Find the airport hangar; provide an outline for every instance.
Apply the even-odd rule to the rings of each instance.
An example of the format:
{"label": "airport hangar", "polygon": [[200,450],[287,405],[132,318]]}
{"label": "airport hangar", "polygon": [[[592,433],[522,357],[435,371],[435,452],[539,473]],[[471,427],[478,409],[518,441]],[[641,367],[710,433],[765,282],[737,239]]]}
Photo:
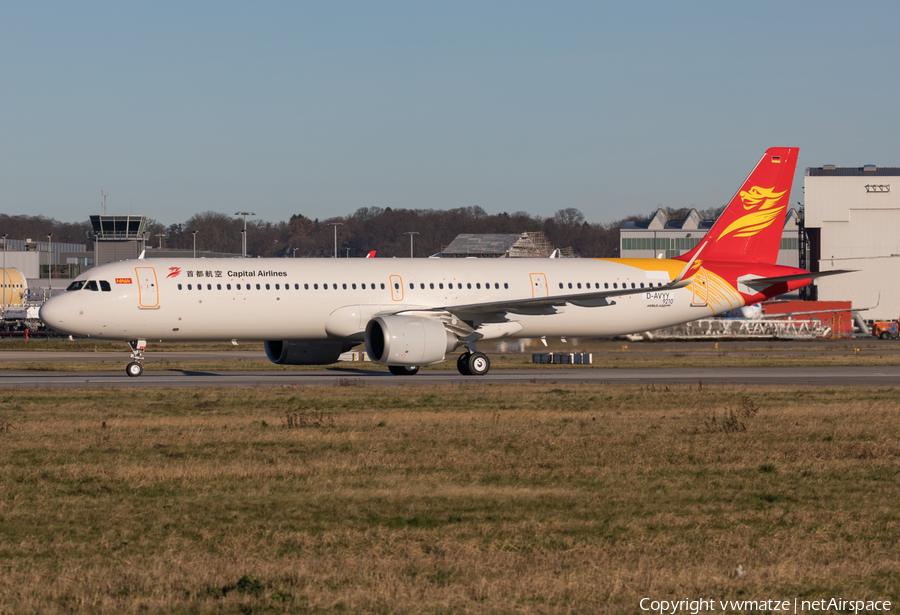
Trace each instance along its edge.
{"label": "airport hangar", "polygon": [[900,287],[894,278],[900,268],[900,194],[892,192],[893,178],[900,178],[900,168],[869,165],[858,167],[840,167],[825,165],[817,168],[807,168],[805,175],[805,223],[809,246],[809,267],[810,271],[851,270],[856,272],[818,279],[817,284],[818,300],[851,299],[856,307],[878,306],[863,313],[864,319],[895,320],[900,316]]}

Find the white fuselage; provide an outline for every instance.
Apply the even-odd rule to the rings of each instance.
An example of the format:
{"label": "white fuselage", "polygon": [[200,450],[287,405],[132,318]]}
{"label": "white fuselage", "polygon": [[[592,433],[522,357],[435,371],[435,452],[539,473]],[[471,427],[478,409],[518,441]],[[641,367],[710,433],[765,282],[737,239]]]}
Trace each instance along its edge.
{"label": "white fuselage", "polygon": [[599,307],[579,307],[569,304],[540,312],[516,309],[501,317],[475,323],[479,339],[554,336],[609,336],[649,330],[693,320],[739,307],[740,298],[717,304],[697,305],[691,287],[658,291],[654,289],[672,280],[684,268],[684,262],[661,259],[465,259],[144,259],[112,263],[93,268],[78,278],[98,290],[81,289],[56,295],[42,307],[41,317],[49,327],[70,334],[124,340],[286,340],[348,339],[360,341],[367,322],[373,315],[583,293],[623,287],[635,290],[633,294],[615,297]]}

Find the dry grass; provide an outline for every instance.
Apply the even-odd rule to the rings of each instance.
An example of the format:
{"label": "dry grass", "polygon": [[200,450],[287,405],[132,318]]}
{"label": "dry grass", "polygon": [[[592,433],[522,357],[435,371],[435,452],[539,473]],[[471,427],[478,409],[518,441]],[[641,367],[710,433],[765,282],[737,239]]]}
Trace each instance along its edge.
{"label": "dry grass", "polygon": [[[358,387],[348,386],[175,391],[5,391],[0,398],[2,605],[3,612],[149,612],[635,613],[640,598],[842,596],[900,600],[897,508],[900,498],[899,390],[704,387],[560,386]],[[730,412],[745,424],[743,429],[720,429]],[[737,565],[749,572],[738,580]]]}

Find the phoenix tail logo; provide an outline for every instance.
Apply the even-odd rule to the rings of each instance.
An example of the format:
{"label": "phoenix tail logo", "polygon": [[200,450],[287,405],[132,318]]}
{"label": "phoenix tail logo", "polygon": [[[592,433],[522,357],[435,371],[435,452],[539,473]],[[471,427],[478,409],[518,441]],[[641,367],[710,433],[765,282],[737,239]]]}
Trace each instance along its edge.
{"label": "phoenix tail logo", "polygon": [[177,277],[181,272],[181,268],[179,267],[169,267],[169,269],[170,273],[166,276],[167,280],[168,278]]}
{"label": "phoenix tail logo", "polygon": [[718,237],[717,241],[728,235],[736,237],[749,237],[755,235],[772,224],[787,205],[778,205],[786,191],[774,192],[774,188],[763,188],[755,186],[747,190],[743,190],[739,193],[744,209],[750,212],[730,224]]}

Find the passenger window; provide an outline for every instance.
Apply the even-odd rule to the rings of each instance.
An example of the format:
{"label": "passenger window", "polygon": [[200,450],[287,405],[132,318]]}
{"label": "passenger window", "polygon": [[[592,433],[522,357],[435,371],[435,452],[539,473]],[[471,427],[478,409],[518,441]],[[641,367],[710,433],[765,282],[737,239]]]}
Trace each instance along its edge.
{"label": "passenger window", "polygon": [[323,284],[323,289],[327,290],[328,288],[328,284],[326,283]]}
{"label": "passenger window", "polygon": [[221,284],[217,284],[217,290],[221,290],[222,288],[221,289]]}
{"label": "passenger window", "polygon": [[352,289],[355,290],[356,290],[357,286],[354,282],[352,285]]}
{"label": "passenger window", "polygon": [[227,284],[226,286],[227,290],[231,291],[229,290],[233,289],[231,288],[231,284]]}
{"label": "passenger window", "polygon": [[634,289],[635,287],[635,283],[631,283],[631,288]]}
{"label": "passenger window", "polygon": [[100,285],[101,291],[108,292],[112,291],[110,285],[108,281],[100,280]]}
{"label": "passenger window", "polygon": [[178,290],[182,290],[182,284],[178,284],[177,287]]}
{"label": "passenger window", "polygon": [[564,287],[563,283],[559,283],[559,288],[561,289],[565,288]]}
{"label": "passenger window", "polygon": [[420,289],[425,289],[425,285],[424,283],[420,283]]}
{"label": "passenger window", "polygon": [[66,290],[69,291],[74,291],[82,289],[85,283],[84,281],[74,281],[68,286]]}
{"label": "passenger window", "polygon": [[467,289],[471,289],[471,283],[467,283]]}
{"label": "passenger window", "polygon": [[640,283],[640,288],[644,288],[644,283]]}
{"label": "passenger window", "polygon": [[207,284],[207,290],[211,290],[212,289],[212,285],[211,284]]}
{"label": "passenger window", "polygon": [[257,290],[261,290],[261,288],[260,284],[256,284],[256,288]]}
{"label": "passenger window", "polygon": [[573,287],[572,283],[568,283],[568,288],[570,289],[574,288]]}
{"label": "passenger window", "polygon": [[504,283],[504,289],[508,289],[508,283]]}
{"label": "passenger window", "polygon": [[481,289],[481,283],[476,283],[476,289]]}
{"label": "passenger window", "polygon": [[[382,290],[385,289],[385,284],[383,283],[381,283],[380,286]],[[374,286],[373,287],[374,289]]]}
{"label": "passenger window", "polygon": [[275,284],[275,290],[280,290],[280,286],[279,284]]}
{"label": "passenger window", "polygon": [[443,289],[443,283],[439,283],[439,289]]}
{"label": "passenger window", "polygon": [[394,289],[399,290],[400,286],[399,288],[399,283],[394,283]]}
{"label": "passenger window", "polygon": [[433,283],[429,283],[429,287],[430,289],[434,289],[434,285]]}
{"label": "passenger window", "polygon": [[364,291],[366,288],[366,284],[364,283],[363,284],[362,282],[361,287]]}
{"label": "passenger window", "polygon": [[608,283],[604,283],[604,288],[607,289],[609,288],[609,284]]}
{"label": "passenger window", "polygon": [[[237,284],[236,287],[237,290],[241,290],[241,284]],[[190,289],[190,284],[188,288]]]}
{"label": "passenger window", "polygon": [[91,280],[86,283],[84,287],[85,290],[98,291],[98,289],[97,284],[95,280]]}
{"label": "passenger window", "polygon": [[411,290],[414,289],[414,283],[410,283],[409,286]]}
{"label": "passenger window", "polygon": [[618,288],[617,283],[614,283],[613,286],[614,289],[617,289]]}
{"label": "passenger window", "polygon": [[345,291],[347,288],[347,287],[346,283],[344,283],[343,282],[342,287]]}
{"label": "passenger window", "polygon": [[190,284],[187,285],[187,290],[192,290],[192,285]]}
{"label": "passenger window", "polygon": [[318,290],[318,284],[315,284],[313,285],[315,290]]}
{"label": "passenger window", "polygon": [[581,289],[582,287],[581,283],[577,283],[577,289]]}
{"label": "passenger window", "polygon": [[266,290],[270,290],[270,286],[269,284],[265,284],[265,288]]}

